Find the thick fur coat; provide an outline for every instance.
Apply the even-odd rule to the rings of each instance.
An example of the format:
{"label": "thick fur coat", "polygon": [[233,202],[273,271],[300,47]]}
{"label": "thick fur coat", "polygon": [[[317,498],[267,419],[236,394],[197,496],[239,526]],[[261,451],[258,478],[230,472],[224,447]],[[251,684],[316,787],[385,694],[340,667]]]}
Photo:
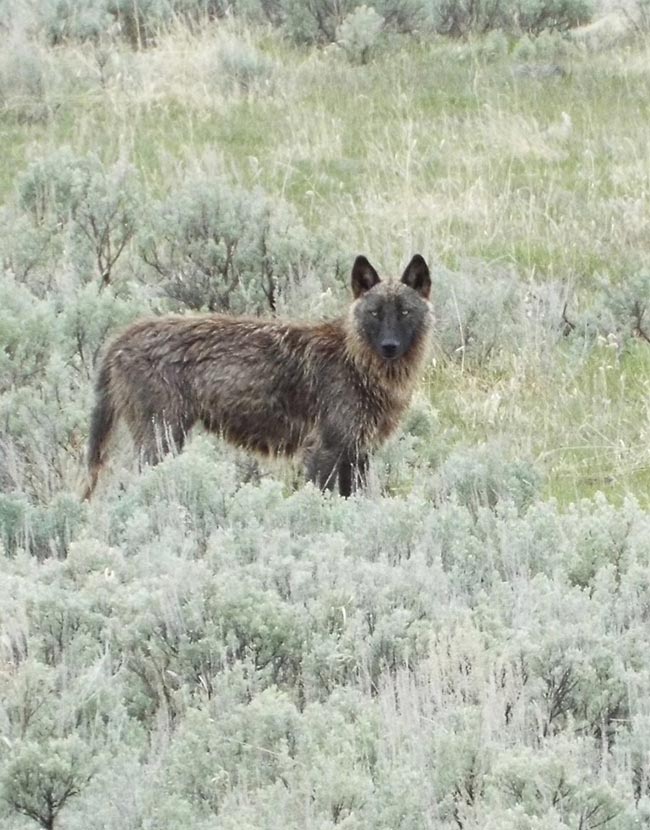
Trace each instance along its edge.
{"label": "thick fur coat", "polygon": [[153,463],[172,448],[180,450],[192,426],[198,422],[235,445],[264,455],[303,455],[308,478],[323,488],[333,488],[338,480],[340,493],[348,496],[363,479],[369,453],[392,433],[407,407],[425,360],[432,326],[429,303],[430,277],[425,261],[416,254],[399,281],[382,281],[365,257],[357,257],[352,272],[353,301],[346,316],[328,323],[304,324],[221,315],[169,316],[135,322],[108,345],[100,365],[89,442],[89,482],[86,497],[94,490],[112,428],[120,417],[126,422],[143,460]]}

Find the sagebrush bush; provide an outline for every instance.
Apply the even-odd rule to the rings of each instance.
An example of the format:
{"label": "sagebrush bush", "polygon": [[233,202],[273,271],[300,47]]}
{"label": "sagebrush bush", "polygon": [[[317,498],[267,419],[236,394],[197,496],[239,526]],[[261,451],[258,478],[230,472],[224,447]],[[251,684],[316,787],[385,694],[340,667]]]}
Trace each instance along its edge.
{"label": "sagebrush bush", "polygon": [[430,484],[429,477],[446,456],[449,451],[448,441],[440,422],[439,416],[429,397],[422,395],[415,398],[397,434],[390,438],[374,455],[371,464],[369,487],[394,494],[410,490],[413,486],[427,487],[426,478]]}
{"label": "sagebrush bush", "polygon": [[536,34],[546,31],[565,31],[588,21],[593,13],[593,7],[590,0],[559,0],[549,3],[540,3],[535,0],[471,0],[434,0],[432,7],[433,25],[438,33],[458,37],[465,37],[471,34],[483,34],[495,30]]}
{"label": "sagebrush bush", "polygon": [[547,30],[541,32],[533,41],[535,52],[535,57],[539,60],[544,60],[548,61],[566,59],[576,55],[576,50],[575,46],[565,33],[557,30]]}
{"label": "sagebrush bush", "polygon": [[630,277],[618,285],[605,285],[603,295],[603,313],[601,320],[599,333],[604,335],[615,334],[623,340],[630,337],[635,337],[650,344],[650,310],[648,306],[650,302],[650,273],[641,272]]}
{"label": "sagebrush bush", "polygon": [[488,61],[496,61],[502,59],[507,56],[509,49],[509,43],[508,38],[503,31],[498,29],[488,32],[479,47],[481,56]]}
{"label": "sagebrush bush", "polygon": [[4,772],[1,785],[0,794],[16,811],[34,820],[44,828],[54,828],[58,816],[69,800],[78,795],[92,775],[83,743],[77,736],[51,741],[42,746],[31,742],[19,747]]}
{"label": "sagebrush bush", "polygon": [[51,99],[50,89],[55,80],[52,76],[55,71],[46,61],[37,45],[25,39],[16,38],[8,42],[0,55],[0,110],[22,122],[39,122],[47,119],[54,103]]}
{"label": "sagebrush bush", "polygon": [[34,293],[8,274],[0,277],[0,457],[0,475],[7,492],[25,493],[39,502],[48,502],[60,488],[78,487],[79,466],[85,450],[85,431],[91,400],[90,384],[98,354],[109,334],[143,312],[142,296],[99,291],[97,283],[81,285],[73,279],[46,298]]}
{"label": "sagebrush bush", "polygon": [[608,346],[617,354],[634,339],[644,344],[650,343],[650,311],[648,307],[648,293],[650,289],[650,275],[644,271],[640,271],[620,281],[601,280],[599,293],[591,298],[591,302],[580,306],[568,304],[564,314],[568,342],[582,350],[584,343]]}
{"label": "sagebrush bush", "polygon": [[137,172],[129,165],[118,162],[107,167],[94,154],[78,157],[68,148],[63,148],[48,158],[32,163],[18,181],[19,206],[45,234],[58,239],[67,232],[72,248],[70,255],[78,272],[88,274],[92,268],[101,285],[111,283],[114,268],[136,232],[141,209],[141,194]]}
{"label": "sagebrush bush", "polygon": [[37,300],[27,288],[17,283],[13,276],[7,275],[0,279],[0,335],[2,339],[2,350],[0,354],[0,390],[4,393],[24,387],[35,377],[41,376],[54,350],[54,344],[57,338],[58,327],[53,306],[43,300]]}
{"label": "sagebrush bush", "polygon": [[271,199],[260,187],[250,191],[228,179],[223,173],[210,166],[187,175],[184,183],[164,200],[153,205],[147,230],[141,237],[142,256],[160,282],[160,288],[176,307],[217,311],[268,313],[276,311],[281,297],[317,269],[322,281],[320,289],[333,284],[336,256],[326,254],[322,242],[307,231],[289,204]]}
{"label": "sagebrush bush", "polygon": [[330,0],[310,0],[306,4],[300,0],[281,0],[284,26],[291,37],[299,43],[310,43],[319,41],[334,42],[336,38],[336,31],[343,21],[346,15],[352,11],[357,4],[354,0],[345,0],[341,3]]}
{"label": "sagebrush bush", "polygon": [[481,507],[495,508],[502,501],[512,501],[519,511],[524,511],[533,502],[540,492],[542,480],[539,470],[532,464],[523,460],[513,461],[504,461],[498,447],[474,449],[471,453],[452,452],[438,471],[439,485],[444,496],[457,498],[462,505],[475,512]]}
{"label": "sagebrush bush", "polygon": [[268,87],[272,80],[274,69],[274,62],[265,55],[251,43],[238,38],[223,39],[217,50],[217,67],[214,74],[213,82],[219,87],[223,86],[230,87],[246,92],[250,92]]}
{"label": "sagebrush bush", "polygon": [[[1,676],[0,721],[16,743],[0,754],[5,805],[40,813],[49,792],[75,828],[99,808],[107,827],[122,826],[101,795],[119,779],[123,796],[142,817],[174,816],[200,827],[217,813],[226,827],[282,809],[282,826],[296,827],[315,814],[324,822],[356,815],[359,827],[391,826],[400,814],[415,823],[425,810],[443,828],[457,827],[457,819],[509,827],[540,826],[543,820],[584,825],[588,815],[621,830],[641,814],[630,793],[644,792],[641,702],[648,693],[646,639],[641,636],[649,581],[640,577],[650,561],[648,516],[632,502],[616,508],[600,500],[561,513],[552,503],[534,501],[524,514],[505,502],[495,510],[478,502],[465,508],[454,496],[435,507],[416,493],[402,499],[324,498],[311,487],[286,496],[272,480],[256,486],[233,487],[234,467],[211,467],[218,455],[206,442],[163,464],[124,493],[108,493],[105,505],[76,530],[65,562],[4,556],[6,578],[0,590],[1,659],[13,668]],[[203,542],[191,521],[178,528],[188,476],[207,481],[203,497],[222,503]],[[52,731],[57,724],[93,736],[95,766],[78,765],[69,738]],[[158,501],[156,541],[135,529]],[[24,776],[39,752],[49,756],[27,792]],[[75,797],[59,799],[59,784],[73,780]],[[154,727],[161,738],[153,748],[145,734]],[[612,766],[627,746],[631,763]],[[113,546],[99,538],[110,531]],[[139,747],[139,763],[129,755]]]}
{"label": "sagebrush bush", "polygon": [[346,16],[336,31],[337,43],[344,49],[350,60],[363,64],[367,62],[371,53],[377,42],[385,21],[375,10],[372,6],[362,5]]}
{"label": "sagebrush bush", "polygon": [[523,343],[530,343],[536,353],[543,352],[560,339],[563,331],[563,308],[566,301],[562,288],[551,283],[524,286],[514,273],[499,269],[477,272],[474,264],[468,263],[461,273],[441,270],[436,300],[436,313],[438,320],[435,341],[446,357],[471,364],[482,364],[499,361],[499,356],[521,347]]}
{"label": "sagebrush bush", "polygon": [[[8,493],[0,495],[0,526],[2,533],[2,540],[8,553],[15,553],[19,550],[27,551],[38,558],[65,557],[69,549],[71,540],[75,537],[84,519],[84,509],[73,495],[60,495],[47,507],[33,507],[23,495]],[[11,482],[15,488],[17,483]]]}
{"label": "sagebrush bush", "polygon": [[55,277],[54,270],[48,267],[55,252],[56,228],[34,222],[31,217],[21,211],[17,211],[13,207],[6,207],[0,211],[0,263],[3,271],[20,282],[28,285],[34,293],[41,296],[52,287]]}
{"label": "sagebrush bush", "polygon": [[535,61],[538,57],[536,43],[536,39],[532,38],[526,33],[522,37],[518,38],[512,50],[513,59],[524,62]]}
{"label": "sagebrush bush", "polygon": [[45,35],[50,44],[57,45],[70,40],[93,40],[98,38],[115,22],[109,11],[108,4],[103,0],[84,0],[80,3],[73,0],[45,0],[43,4],[38,4],[37,9],[36,25]]}
{"label": "sagebrush bush", "polygon": [[585,23],[591,19],[594,9],[593,3],[589,0],[553,0],[553,2],[540,2],[540,0],[517,0],[515,25],[522,30],[530,33],[539,34],[543,32],[562,32]]}
{"label": "sagebrush bush", "polygon": [[[5,3],[0,9],[0,18],[8,29],[15,28],[44,36],[50,44],[57,45],[72,41],[122,39],[135,49],[153,47],[162,34],[180,23],[193,30],[209,21],[230,16],[276,27],[298,43],[334,43],[341,26],[353,27],[356,40],[374,39],[377,23],[367,12],[368,5],[361,0],[198,0],[87,0],[80,4],[71,0],[47,0],[37,6]],[[377,0],[371,5],[375,13],[384,20],[388,31],[411,34],[434,31],[455,37],[497,30],[517,32],[563,31],[590,20],[592,12],[592,0],[555,0],[545,3],[535,0]],[[635,19],[636,28],[642,29],[644,17],[641,12]],[[241,72],[244,58],[240,55],[235,59]]]}
{"label": "sagebrush bush", "polygon": [[[300,43],[333,42],[342,37],[344,41],[353,40],[362,47],[370,39],[367,49],[375,42],[379,29],[378,17],[392,30],[409,34],[428,24],[427,4],[419,0],[378,0],[370,5],[360,0],[309,0],[305,3],[300,0],[280,0],[282,23],[283,27],[293,39]],[[342,30],[348,34],[341,35]]]}

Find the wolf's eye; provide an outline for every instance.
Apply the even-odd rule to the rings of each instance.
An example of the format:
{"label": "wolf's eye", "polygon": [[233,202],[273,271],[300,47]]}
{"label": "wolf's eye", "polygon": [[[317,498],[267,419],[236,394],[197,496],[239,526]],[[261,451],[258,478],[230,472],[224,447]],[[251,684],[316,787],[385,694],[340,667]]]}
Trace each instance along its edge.
{"label": "wolf's eye", "polygon": [[379,316],[379,312],[376,310],[370,310],[370,315],[376,318]]}
{"label": "wolf's eye", "polygon": [[410,311],[409,309],[402,309],[401,313],[403,317],[409,315]]}

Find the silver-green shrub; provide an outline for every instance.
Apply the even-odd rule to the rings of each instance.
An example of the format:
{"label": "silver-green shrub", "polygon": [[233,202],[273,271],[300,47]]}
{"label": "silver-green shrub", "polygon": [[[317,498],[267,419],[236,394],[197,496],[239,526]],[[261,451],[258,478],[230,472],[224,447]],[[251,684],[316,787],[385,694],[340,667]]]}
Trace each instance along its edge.
{"label": "silver-green shrub", "polygon": [[43,53],[36,44],[17,36],[11,40],[7,39],[0,55],[0,112],[15,117],[17,121],[31,123],[45,121],[49,117],[53,103],[51,96],[51,90],[56,74],[53,66],[49,65]]}
{"label": "silver-green shrub", "polygon": [[32,819],[47,830],[53,830],[59,814],[70,800],[79,794],[92,775],[89,766],[89,757],[84,758],[84,747],[82,741],[74,736],[59,740],[53,740],[41,745],[27,741],[17,749],[4,772],[0,786],[0,794],[14,810]]}
{"label": "silver-green shrub", "polygon": [[232,88],[245,92],[250,92],[268,89],[272,81],[274,70],[274,62],[251,43],[239,38],[228,38],[222,40],[218,47],[216,55],[216,66],[213,81],[216,87],[228,89]]}
{"label": "silver-green shrub", "polygon": [[88,280],[92,269],[102,285],[110,284],[115,266],[136,232],[141,210],[141,194],[137,173],[130,165],[119,162],[107,167],[94,154],[78,157],[69,149],[65,148],[45,159],[32,163],[20,178],[18,184],[19,206],[31,219],[34,225],[59,243],[67,237],[72,246],[72,262],[78,272],[86,274]]}
{"label": "silver-green shrub", "polygon": [[[403,498],[325,498],[310,486],[288,494],[275,480],[238,487],[234,465],[220,464],[219,450],[205,440],[129,484],[125,491],[111,490],[72,530],[66,560],[3,555],[4,581],[0,587],[0,661],[10,669],[0,673],[0,723],[12,746],[0,749],[3,821],[13,830],[22,807],[37,812],[63,781],[74,780],[74,792],[61,806],[61,826],[93,826],[95,813],[109,830],[130,822],[181,821],[207,828],[216,818],[225,826],[301,827],[308,821],[365,827],[417,826],[425,814],[449,830],[460,822],[508,827],[601,826],[624,830],[643,818],[647,795],[643,703],[650,693],[647,638],[642,636],[649,593],[650,531],[647,514],[631,501],[617,508],[597,499],[561,512],[553,503],[533,499],[524,513],[505,499],[495,507],[476,502],[466,508],[454,494],[435,505],[417,492]],[[76,733],[93,737],[94,766],[43,766],[26,796],[25,779],[40,751],[54,760]],[[211,519],[199,528],[189,505],[211,504]],[[120,787],[121,810],[103,796],[108,786]]]}
{"label": "silver-green shrub", "polygon": [[538,34],[543,31],[564,31],[589,21],[593,13],[593,7],[590,0],[555,0],[549,3],[540,3],[535,0],[482,0],[476,2],[465,0],[434,0],[431,4],[432,23],[437,33],[458,37],[474,34],[484,34],[493,30],[500,30],[517,33],[524,32]]}
{"label": "silver-green shrub", "polygon": [[[95,41],[121,38],[135,49],[151,47],[170,27],[182,23],[191,30],[213,19],[233,17],[275,27],[299,44],[336,42],[338,28],[368,5],[361,0],[221,0],[85,0],[47,0],[37,5],[6,0],[0,7],[0,20],[8,30],[14,28],[44,37],[50,44],[57,45],[72,41]],[[563,31],[588,21],[593,13],[592,0],[555,0],[545,3],[535,0],[376,0],[372,5],[377,15],[384,19],[387,31],[415,35],[434,32],[455,37],[479,34],[499,30],[520,34],[524,32]],[[365,39],[374,26],[358,17],[355,28]],[[635,16],[635,26],[643,28],[643,13]]]}
{"label": "silver-green shrub", "polygon": [[500,269],[487,269],[470,262],[459,272],[440,268],[435,300],[436,330],[436,343],[446,357],[470,365],[498,364],[501,356],[525,351],[524,344],[528,344],[529,350],[538,355],[544,353],[561,338],[564,331],[563,311],[566,301],[565,291],[552,283],[525,285],[514,272]]}
{"label": "silver-green shrub", "polygon": [[394,31],[411,33],[428,24],[427,3],[420,0],[377,0],[370,8],[360,0],[309,0],[305,3],[300,0],[280,0],[281,18],[283,27],[296,42],[335,42],[340,36],[341,28],[348,33],[343,40],[353,39],[362,45],[369,39],[374,42],[378,33],[378,17],[384,20],[388,28]]}
{"label": "silver-green shrub", "polygon": [[237,312],[275,312],[282,297],[311,274],[317,273],[322,289],[333,285],[337,254],[327,253],[323,242],[308,232],[292,207],[287,203],[272,199],[259,187],[250,191],[209,165],[188,174],[183,183],[169,193],[168,197],[152,206],[146,230],[141,235],[141,253],[160,289],[171,301],[174,307]]}
{"label": "silver-green shrub", "polygon": [[76,488],[85,447],[84,437],[92,393],[91,382],[98,353],[110,333],[142,313],[144,306],[140,295],[127,292],[121,296],[109,291],[98,291],[98,284],[80,285],[72,276],[69,284],[43,297],[38,295],[6,273],[0,275],[0,475],[5,493],[27,494],[40,503],[47,503],[63,489]]}
{"label": "silver-green shrub", "polygon": [[365,64],[368,60],[373,49],[376,45],[385,21],[375,10],[372,6],[361,5],[347,15],[336,31],[337,42],[343,49],[351,61]]}
{"label": "silver-green shrub", "polygon": [[445,498],[454,497],[464,506],[474,512],[480,507],[489,507],[494,508],[502,501],[514,503],[519,511],[523,511],[533,502],[540,492],[542,480],[539,470],[531,463],[522,459],[515,461],[504,461],[498,446],[476,448],[469,452],[465,451],[452,452],[438,470],[438,485]]}

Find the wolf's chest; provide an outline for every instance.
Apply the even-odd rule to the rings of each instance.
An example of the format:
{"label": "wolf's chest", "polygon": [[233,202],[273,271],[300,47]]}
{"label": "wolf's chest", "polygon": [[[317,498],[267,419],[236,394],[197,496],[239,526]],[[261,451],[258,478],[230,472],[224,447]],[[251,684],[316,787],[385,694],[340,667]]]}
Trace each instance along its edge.
{"label": "wolf's chest", "polygon": [[371,397],[372,402],[366,419],[367,429],[365,438],[368,444],[377,446],[385,441],[395,430],[408,407],[411,399],[412,389],[398,388],[387,389],[383,388],[375,388]]}

